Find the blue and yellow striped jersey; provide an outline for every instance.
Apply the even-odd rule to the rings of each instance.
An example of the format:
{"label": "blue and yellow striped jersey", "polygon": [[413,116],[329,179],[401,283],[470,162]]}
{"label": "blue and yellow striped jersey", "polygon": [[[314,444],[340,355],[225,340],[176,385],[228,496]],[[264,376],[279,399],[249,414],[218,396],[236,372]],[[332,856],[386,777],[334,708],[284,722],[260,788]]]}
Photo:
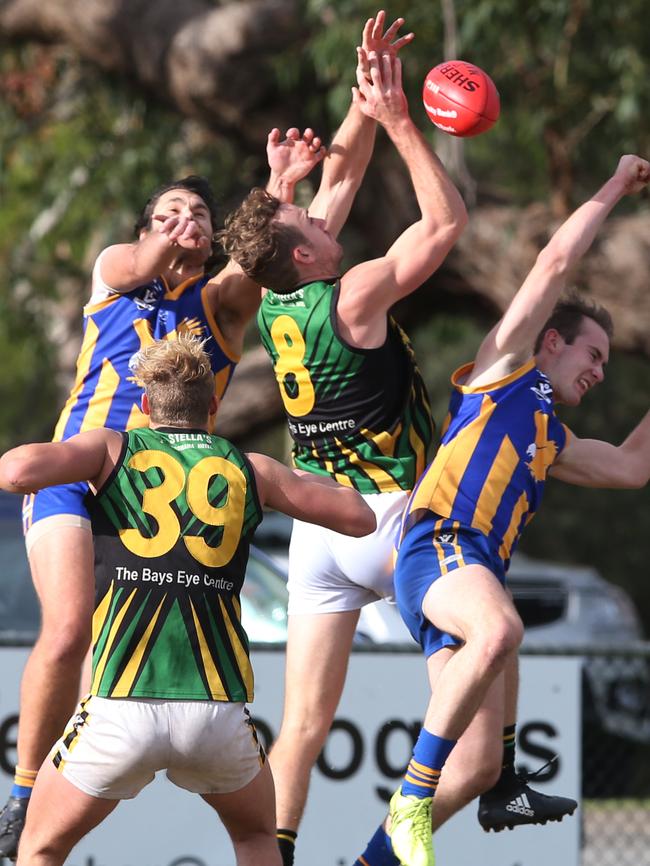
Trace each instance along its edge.
{"label": "blue and yellow striped jersey", "polygon": [[[227,347],[206,300],[207,275],[199,275],[186,280],[172,291],[162,277],[126,293],[105,292],[103,299],[94,302],[95,294],[84,310],[83,342],[78,359],[75,382],[55,428],[54,440],[62,440],[85,430],[101,427],[124,430],[149,424],[140,409],[141,388],[136,384],[129,365],[135,353],[155,340],[172,339],[180,332],[191,332],[203,338],[209,338],[206,348],[211,358],[218,398],[223,395],[239,358]],[[94,281],[98,280],[96,264]]]}
{"label": "blue and yellow striped jersey", "polygon": [[484,533],[507,567],[512,552],[524,527],[532,518],[540,503],[548,471],[566,444],[568,431],[555,415],[552,385],[532,360],[498,382],[481,387],[463,386],[473,365],[464,365],[452,375],[453,391],[437,454],[414,489],[403,518],[403,533],[428,512],[459,522],[459,526],[472,527]]}

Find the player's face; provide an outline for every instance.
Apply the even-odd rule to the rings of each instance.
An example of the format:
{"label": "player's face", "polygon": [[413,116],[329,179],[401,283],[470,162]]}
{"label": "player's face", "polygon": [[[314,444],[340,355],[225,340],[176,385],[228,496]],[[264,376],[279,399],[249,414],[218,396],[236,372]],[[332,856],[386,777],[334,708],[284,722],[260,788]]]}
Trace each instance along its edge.
{"label": "player's face", "polygon": [[609,357],[609,339],[604,329],[589,317],[584,317],[579,332],[572,344],[564,343],[553,365],[553,370],[549,373],[556,401],[567,405],[578,406],[586,392],[604,379],[604,369]]}
{"label": "player's face", "polygon": [[338,274],[342,256],[342,248],[336,240],[326,229],[326,220],[309,216],[306,209],[283,203],[278,210],[277,218],[280,222],[298,229],[305,238],[306,246],[314,257],[314,263],[326,276],[334,276]]}
{"label": "player's face", "polygon": [[170,189],[161,195],[153,209],[151,225],[153,230],[159,230],[162,225],[161,217],[183,216],[194,221],[202,234],[211,239],[213,232],[213,227],[209,209],[201,197],[195,193],[185,189]]}

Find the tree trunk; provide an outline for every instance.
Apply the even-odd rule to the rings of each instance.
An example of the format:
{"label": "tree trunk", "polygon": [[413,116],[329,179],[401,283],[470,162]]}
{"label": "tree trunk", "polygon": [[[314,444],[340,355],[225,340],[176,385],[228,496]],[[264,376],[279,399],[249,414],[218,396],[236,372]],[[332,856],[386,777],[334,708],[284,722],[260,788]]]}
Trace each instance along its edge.
{"label": "tree trunk", "polygon": [[273,105],[274,122],[269,125],[264,106],[274,79],[267,65],[270,57],[279,53],[297,38],[300,24],[296,0],[247,0],[219,5],[203,0],[91,0],[0,0],[0,36],[7,40],[26,39],[61,41],[73,46],[80,56],[116,73],[128,76],[178,109],[183,115],[195,117],[214,128],[239,130],[246,134],[248,118],[254,113],[256,126],[266,130],[279,122],[277,106]]}

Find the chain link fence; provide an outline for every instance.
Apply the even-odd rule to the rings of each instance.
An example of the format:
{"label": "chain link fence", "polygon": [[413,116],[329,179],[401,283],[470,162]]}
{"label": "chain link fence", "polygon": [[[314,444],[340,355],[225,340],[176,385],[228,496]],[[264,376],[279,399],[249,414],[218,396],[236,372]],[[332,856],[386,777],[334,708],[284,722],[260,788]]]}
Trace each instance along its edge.
{"label": "chain link fence", "polygon": [[577,655],[583,658],[582,689],[582,797],[581,810],[582,832],[582,866],[650,866],[650,644],[637,644],[625,646],[600,648],[591,646],[581,648],[555,647],[541,647],[522,652],[533,655]]}

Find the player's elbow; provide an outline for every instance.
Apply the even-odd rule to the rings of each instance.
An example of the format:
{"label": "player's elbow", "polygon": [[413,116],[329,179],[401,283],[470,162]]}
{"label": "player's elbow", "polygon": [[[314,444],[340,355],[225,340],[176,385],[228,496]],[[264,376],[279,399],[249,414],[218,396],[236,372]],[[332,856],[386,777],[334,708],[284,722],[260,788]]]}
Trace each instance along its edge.
{"label": "player's elbow", "polygon": [[30,463],[28,459],[7,454],[0,458],[0,488],[8,492],[22,494],[34,491],[33,479],[30,470]]}
{"label": "player's elbow", "polygon": [[551,242],[548,246],[541,250],[537,257],[535,267],[536,271],[542,271],[550,277],[561,278],[565,277],[569,271],[571,266],[571,262],[570,257],[565,249],[558,245],[555,245]]}
{"label": "player's elbow", "polygon": [[373,533],[377,527],[375,514],[359,495],[359,500],[351,516],[346,529],[347,533],[354,537],[362,537]]}

